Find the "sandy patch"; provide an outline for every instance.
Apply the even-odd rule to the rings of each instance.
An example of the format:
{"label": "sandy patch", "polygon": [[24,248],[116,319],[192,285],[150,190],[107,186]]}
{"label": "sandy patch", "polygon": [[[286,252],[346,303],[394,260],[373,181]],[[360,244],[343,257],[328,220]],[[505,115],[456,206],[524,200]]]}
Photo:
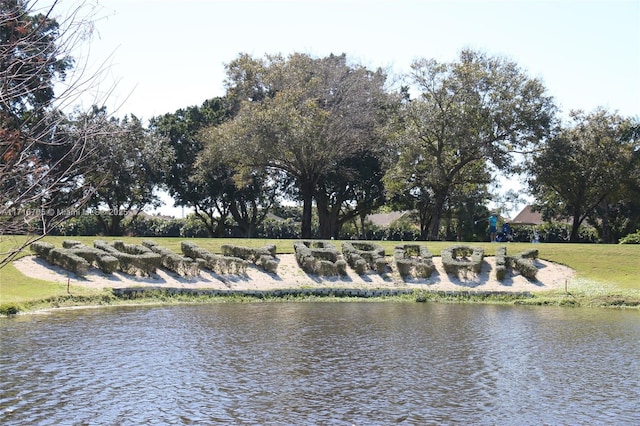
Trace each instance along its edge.
{"label": "sandy patch", "polygon": [[15,267],[26,276],[66,284],[69,279],[70,284],[96,288],[146,287],[227,289],[244,290],[267,290],[304,287],[309,288],[415,288],[450,291],[459,290],[522,292],[527,291],[542,291],[560,288],[575,277],[575,271],[568,267],[543,260],[534,260],[538,270],[536,281],[529,280],[515,272],[508,271],[507,276],[502,282],[495,279],[495,257],[485,257],[481,273],[473,276],[463,277],[455,277],[448,274],[443,269],[440,256],[433,258],[436,269],[429,279],[412,279],[402,280],[395,269],[385,276],[370,273],[360,276],[348,267],[348,275],[344,277],[321,277],[307,274],[298,267],[293,254],[277,255],[279,262],[277,274],[266,273],[254,266],[249,266],[246,276],[222,276],[205,270],[197,277],[185,278],[160,268],[153,277],[136,277],[117,272],[113,274],[105,274],[93,267],[85,277],[80,277],[63,269],[50,265],[45,261],[34,256],[28,256],[14,262]]}

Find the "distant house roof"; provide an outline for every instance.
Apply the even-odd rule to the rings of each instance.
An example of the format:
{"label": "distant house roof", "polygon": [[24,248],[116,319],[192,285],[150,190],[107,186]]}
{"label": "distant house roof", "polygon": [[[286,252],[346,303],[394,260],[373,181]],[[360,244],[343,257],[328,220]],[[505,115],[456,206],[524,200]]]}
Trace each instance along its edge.
{"label": "distant house roof", "polygon": [[368,215],[367,218],[373,225],[378,226],[385,227],[391,225],[395,221],[405,215],[408,211],[393,211],[395,212],[383,213],[379,213]]}
{"label": "distant house roof", "polygon": [[[510,222],[511,224],[520,225],[540,225],[545,223],[540,212],[533,211],[533,207],[530,205],[528,205],[523,208],[521,212],[513,218]],[[572,223],[572,218],[561,218],[559,217],[552,220],[554,222],[570,224]]]}
{"label": "distant house roof", "polygon": [[510,222],[511,224],[532,225],[539,225],[544,223],[541,212],[534,212],[531,205],[526,205]]}

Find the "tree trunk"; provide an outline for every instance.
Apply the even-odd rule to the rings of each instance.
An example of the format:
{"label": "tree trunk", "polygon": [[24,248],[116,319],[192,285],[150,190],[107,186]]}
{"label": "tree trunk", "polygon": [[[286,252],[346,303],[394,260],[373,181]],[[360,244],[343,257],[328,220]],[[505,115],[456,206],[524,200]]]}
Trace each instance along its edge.
{"label": "tree trunk", "polygon": [[312,218],[313,188],[313,183],[308,181],[300,183],[300,188],[301,196],[303,203],[303,207],[301,229],[301,237],[304,239],[308,239],[312,237]]}
{"label": "tree trunk", "polygon": [[340,206],[337,204],[333,206],[330,206],[328,198],[325,194],[320,193],[316,195],[316,200],[319,224],[319,238],[324,239],[338,238],[338,235],[342,226],[339,215],[340,213]]}
{"label": "tree trunk", "polygon": [[440,224],[448,190],[441,190],[435,193],[434,202],[434,207],[429,235],[429,240],[434,241],[438,239]]}
{"label": "tree trunk", "polygon": [[614,243],[609,218],[609,204],[605,201],[602,216],[602,239],[605,244],[610,244]]}
{"label": "tree trunk", "polygon": [[573,221],[571,229],[570,237],[569,241],[572,242],[579,242],[579,228],[581,223],[580,216],[580,212],[576,210],[573,215]]}

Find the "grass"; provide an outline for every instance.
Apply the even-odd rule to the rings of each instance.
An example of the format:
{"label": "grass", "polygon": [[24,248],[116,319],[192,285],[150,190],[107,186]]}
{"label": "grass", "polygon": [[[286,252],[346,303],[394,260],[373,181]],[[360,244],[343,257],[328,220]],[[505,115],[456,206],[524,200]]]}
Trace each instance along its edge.
{"label": "grass", "polygon": [[[515,298],[498,296],[489,298],[467,297],[471,301],[526,304],[582,306],[640,306],[640,245],[553,244],[512,243],[507,245],[509,255],[536,247],[540,258],[569,266],[577,271],[577,277],[569,286],[568,291],[551,291],[536,293],[533,298]],[[85,304],[113,304],[119,302],[110,292],[71,285],[67,290],[67,285],[30,278],[23,275],[12,264],[0,269],[0,315],[42,307],[69,306]],[[268,244],[276,244],[278,254],[289,254],[294,252],[292,240],[246,239],[188,239],[211,252],[220,253],[222,244],[229,244],[253,247],[261,247]],[[139,243],[147,238],[177,253],[181,252],[180,243],[184,238],[98,237],[47,237],[43,240],[60,247],[65,239],[78,240],[91,247],[96,239],[114,240],[121,239],[128,243]],[[418,296],[413,299],[453,302],[461,301],[459,296],[431,294]],[[426,245],[433,254],[438,256],[441,250],[457,243],[449,242],[419,242]],[[21,237],[3,237],[0,241],[0,253],[16,245]],[[466,243],[470,245],[483,247],[487,256],[492,256],[500,244],[484,243]],[[391,255],[398,242],[383,241],[378,243],[384,247],[387,254]],[[171,302],[188,303],[199,303],[212,298],[175,299]],[[150,294],[145,303],[169,303],[166,297],[159,298]],[[340,241],[334,241],[335,246],[340,250]]]}

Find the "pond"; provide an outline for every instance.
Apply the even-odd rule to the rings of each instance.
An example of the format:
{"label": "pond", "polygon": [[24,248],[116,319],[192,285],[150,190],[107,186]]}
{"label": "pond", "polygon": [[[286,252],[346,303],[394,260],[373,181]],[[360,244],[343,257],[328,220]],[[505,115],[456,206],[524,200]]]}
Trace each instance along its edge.
{"label": "pond", "polygon": [[0,398],[0,423],[7,425],[40,424],[323,424],[352,425],[389,424],[640,424],[640,315],[639,311],[478,305],[346,302],[342,303],[280,303],[224,304],[82,309],[0,319],[2,394]]}

